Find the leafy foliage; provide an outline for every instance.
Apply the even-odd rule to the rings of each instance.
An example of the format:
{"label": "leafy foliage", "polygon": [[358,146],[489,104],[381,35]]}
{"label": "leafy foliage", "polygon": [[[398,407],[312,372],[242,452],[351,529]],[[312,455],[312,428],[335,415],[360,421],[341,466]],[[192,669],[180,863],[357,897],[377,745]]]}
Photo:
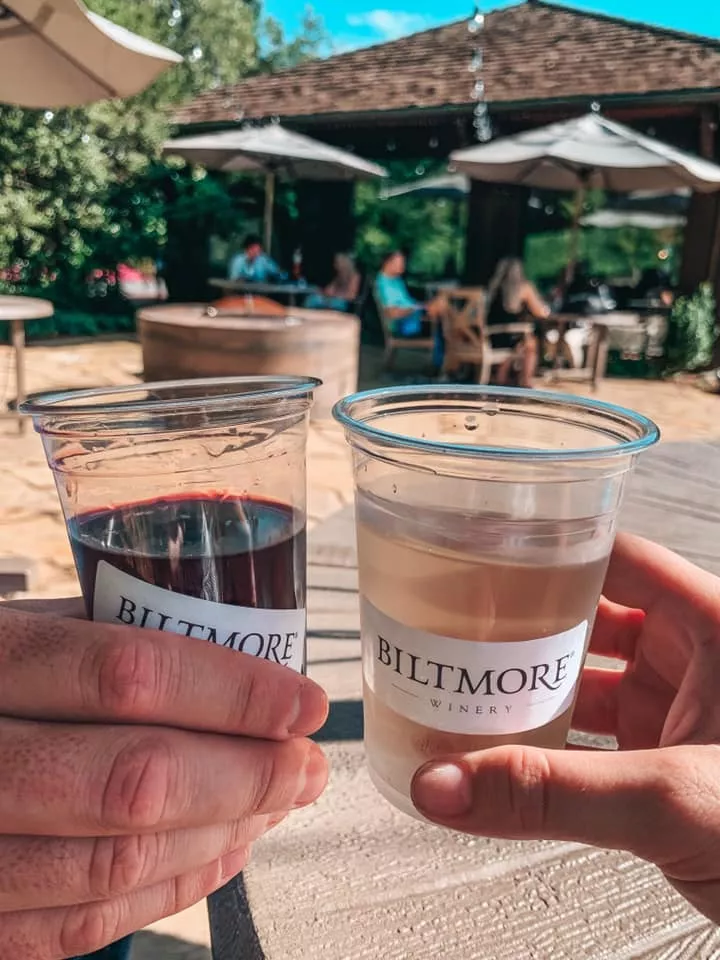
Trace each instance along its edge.
{"label": "leafy foliage", "polygon": [[[367,182],[357,184],[355,210],[358,225],[356,253],[359,261],[370,269],[376,269],[384,254],[395,248],[404,249],[409,255],[408,269],[410,273],[422,276],[437,277],[456,272],[464,253],[466,202],[448,199],[431,199],[410,195],[387,199],[381,199],[381,188],[377,183]],[[393,181],[399,183],[444,172],[445,164],[441,162],[428,163],[421,161],[392,161],[384,163]]]}
{"label": "leafy foliage", "polygon": [[112,269],[120,262],[159,257],[167,241],[169,215],[187,227],[178,238],[186,240],[194,222],[196,234],[226,230],[233,217],[257,203],[257,186],[247,191],[247,200],[238,197],[237,178],[225,182],[159,161],[160,146],[168,134],[170,106],[213,86],[232,83],[260,70],[296,63],[313,55],[324,41],[321,22],[307,9],[299,37],[289,42],[277,23],[264,17],[258,0],[91,0],[90,6],[96,12],[185,56],[184,63],[170,69],[149,89],[129,102],[102,102],[81,110],[31,111],[0,105],[0,290],[46,293],[58,304],[78,302],[83,298],[89,270]]}
{"label": "leafy foliage", "polygon": [[709,283],[703,283],[692,296],[679,298],[674,305],[671,313],[668,337],[666,345],[666,360],[668,372],[698,370],[709,365],[713,358],[713,349],[718,331],[716,305],[712,287]]}

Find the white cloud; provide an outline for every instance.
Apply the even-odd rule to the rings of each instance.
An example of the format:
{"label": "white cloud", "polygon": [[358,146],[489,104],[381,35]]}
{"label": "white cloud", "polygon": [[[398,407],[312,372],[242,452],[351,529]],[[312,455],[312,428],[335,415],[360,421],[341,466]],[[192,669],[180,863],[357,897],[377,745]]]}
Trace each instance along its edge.
{"label": "white cloud", "polygon": [[371,30],[377,38],[386,41],[428,28],[435,23],[432,19],[423,15],[401,10],[375,9],[368,12],[348,15],[346,19],[349,26],[356,28],[366,28]]}

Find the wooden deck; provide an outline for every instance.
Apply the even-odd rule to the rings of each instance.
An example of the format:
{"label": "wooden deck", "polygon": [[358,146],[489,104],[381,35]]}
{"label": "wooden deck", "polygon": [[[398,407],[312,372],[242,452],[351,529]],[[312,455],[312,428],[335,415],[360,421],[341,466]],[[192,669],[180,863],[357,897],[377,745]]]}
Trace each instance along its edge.
{"label": "wooden deck", "polygon": [[[309,673],[328,690],[332,703],[330,719],[318,737],[325,745],[332,765],[331,786],[316,805],[294,816],[257,845],[242,888],[231,884],[213,899],[212,920],[214,960],[556,960],[717,960],[720,956],[720,933],[671,890],[654,867],[623,853],[602,851],[570,843],[508,842],[465,837],[416,822],[394,810],[373,789],[363,764],[360,654],[356,562],[352,509],[347,509],[320,526],[311,538],[309,580]],[[664,444],[643,459],[632,481],[623,515],[622,526],[668,545],[720,575],[720,445],[702,443]]]}

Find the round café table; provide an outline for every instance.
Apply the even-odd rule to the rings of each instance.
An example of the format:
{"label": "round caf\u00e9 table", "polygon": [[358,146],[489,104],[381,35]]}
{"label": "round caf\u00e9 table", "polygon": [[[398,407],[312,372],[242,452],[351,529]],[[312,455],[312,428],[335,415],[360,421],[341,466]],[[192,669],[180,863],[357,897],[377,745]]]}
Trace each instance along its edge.
{"label": "round caf\u00e9 table", "polygon": [[[11,344],[15,357],[16,383],[16,408],[20,405],[26,397],[24,356],[25,346],[25,321],[50,317],[54,314],[54,307],[49,301],[29,297],[0,295],[0,322],[9,323]],[[25,424],[25,418],[20,416],[17,412],[5,412],[2,417],[10,416],[17,421],[20,432],[24,432]]]}

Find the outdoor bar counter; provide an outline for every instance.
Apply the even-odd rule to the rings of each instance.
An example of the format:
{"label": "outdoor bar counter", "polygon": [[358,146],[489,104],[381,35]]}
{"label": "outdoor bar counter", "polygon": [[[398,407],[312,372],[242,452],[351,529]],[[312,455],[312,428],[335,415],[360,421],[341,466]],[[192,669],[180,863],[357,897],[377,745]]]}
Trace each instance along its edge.
{"label": "outdoor bar counter", "polygon": [[263,316],[223,313],[214,314],[203,304],[177,304],[140,309],[136,317],[142,349],[145,381],[217,376],[292,374],[319,377],[324,384],[317,392],[312,415],[316,418],[328,417],[335,400],[357,389],[359,353],[360,322],[357,317],[332,311],[316,311],[293,307],[285,316]]}

